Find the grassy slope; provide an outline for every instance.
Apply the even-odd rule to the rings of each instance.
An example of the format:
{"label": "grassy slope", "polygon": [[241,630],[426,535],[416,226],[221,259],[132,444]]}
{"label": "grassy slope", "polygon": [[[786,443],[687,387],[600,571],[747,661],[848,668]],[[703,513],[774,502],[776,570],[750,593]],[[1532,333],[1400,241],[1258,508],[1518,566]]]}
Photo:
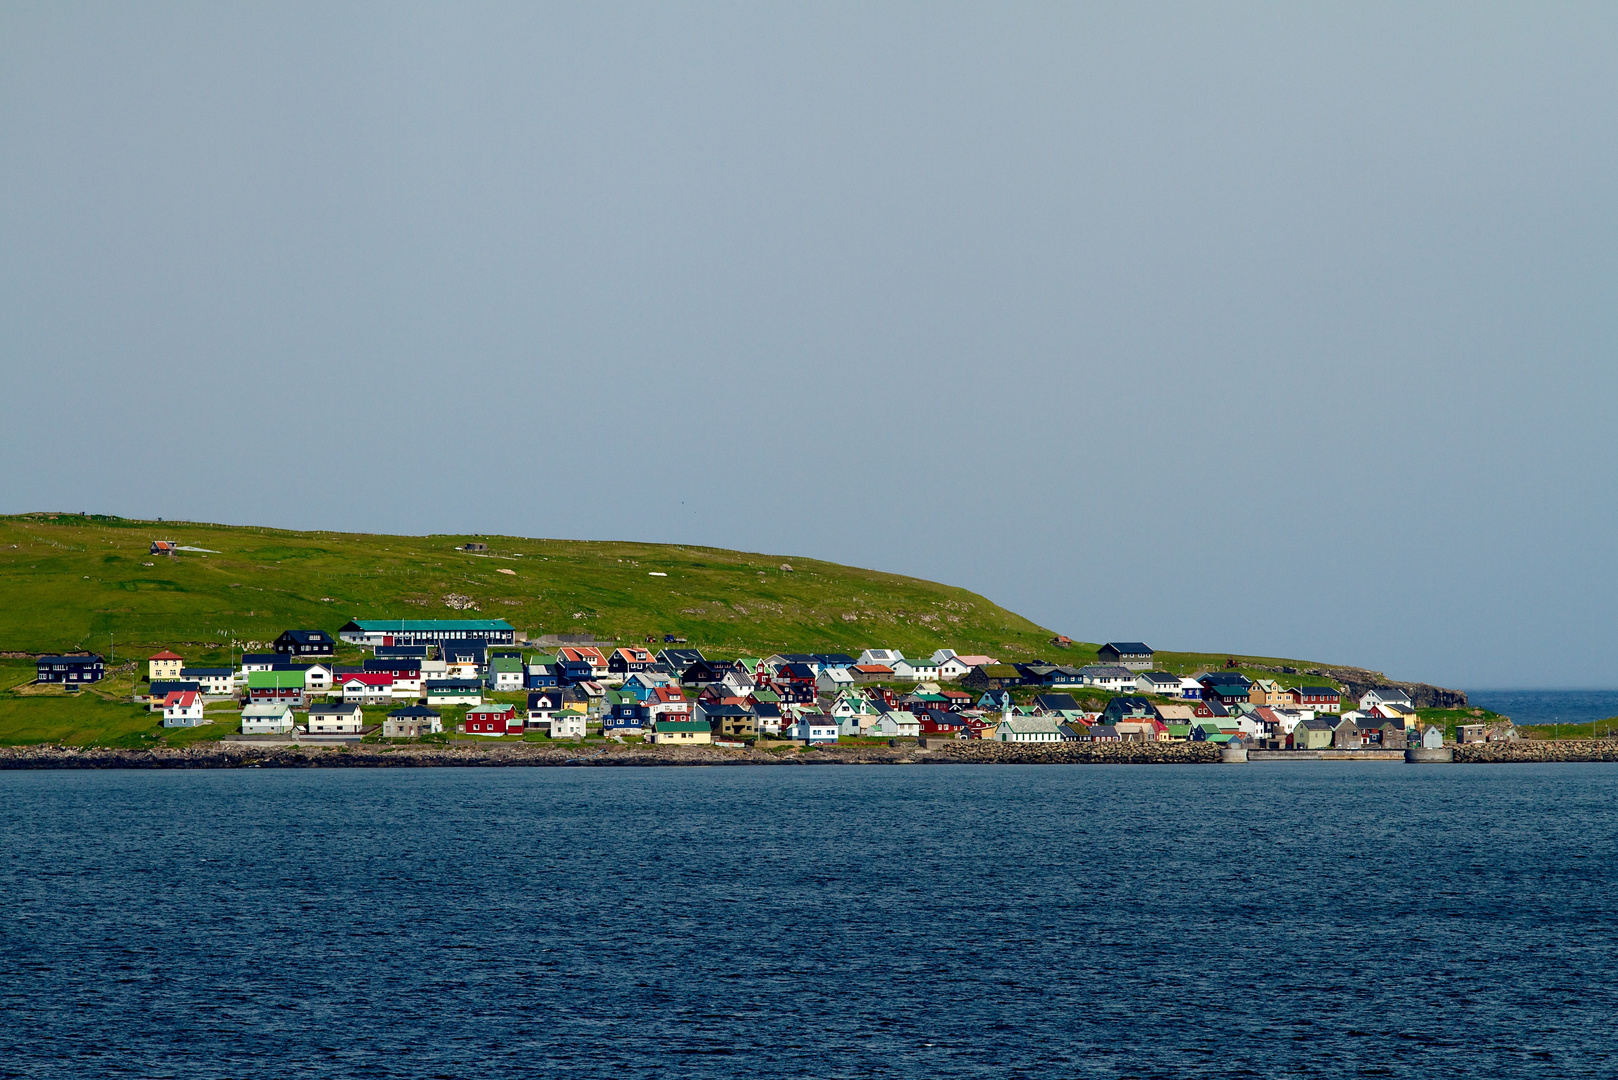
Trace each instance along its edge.
{"label": "grassy slope", "polygon": [[[860,648],[878,643],[921,654],[942,646],[1020,659],[1048,653],[1049,632],[975,594],[941,584],[811,560],[669,545],[447,536],[413,537],[319,533],[77,517],[0,517],[0,650],[37,652],[81,647],[107,653],[111,634],[122,657],[169,645],[191,657],[226,650],[231,642],[268,642],[289,626],[334,629],[354,617],[462,617],[443,602],[452,593],[472,598],[480,610],[464,615],[505,619],[533,634],[585,632],[629,642],[673,632],[719,654]],[[219,554],[184,553],[176,560],[146,554],[155,537],[215,550]],[[469,538],[487,541],[490,558],[455,550]]]}

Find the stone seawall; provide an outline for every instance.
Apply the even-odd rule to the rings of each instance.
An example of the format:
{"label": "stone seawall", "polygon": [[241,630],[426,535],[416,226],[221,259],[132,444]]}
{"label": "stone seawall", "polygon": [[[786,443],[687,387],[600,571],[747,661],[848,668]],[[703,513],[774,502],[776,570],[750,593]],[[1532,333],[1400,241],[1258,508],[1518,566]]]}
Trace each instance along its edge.
{"label": "stone seawall", "polygon": [[1618,739],[1537,741],[1517,739],[1504,741],[1458,745],[1454,749],[1454,762],[1481,764],[1504,763],[1559,762],[1618,762]]}
{"label": "stone seawall", "polygon": [[960,740],[932,750],[916,746],[830,746],[803,752],[795,747],[770,750],[616,744],[580,748],[535,744],[495,743],[479,746],[419,744],[385,745],[269,746],[246,743],[209,743],[181,749],[129,749],[34,746],[0,747],[0,769],[335,768],[653,766],[750,766],[969,764],[1135,764],[1210,763],[1218,760],[1218,748],[1207,744],[1010,744]]}
{"label": "stone seawall", "polygon": [[935,756],[955,762],[1021,764],[1210,764],[1220,761],[1220,749],[1217,744],[1185,742],[1157,743],[1128,742],[1110,743],[1081,743],[1075,742],[1024,744],[971,740],[957,742],[940,749]]}

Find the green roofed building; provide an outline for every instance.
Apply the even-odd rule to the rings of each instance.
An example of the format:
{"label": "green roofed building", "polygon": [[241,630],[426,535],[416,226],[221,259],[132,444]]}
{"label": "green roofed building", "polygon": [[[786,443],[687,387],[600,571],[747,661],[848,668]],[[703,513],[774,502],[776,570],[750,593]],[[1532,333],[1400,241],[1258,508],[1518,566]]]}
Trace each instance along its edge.
{"label": "green roofed building", "polygon": [[651,741],[659,744],[682,745],[698,745],[711,744],[712,736],[710,724],[705,720],[658,720],[651,735]]}
{"label": "green roofed building", "polygon": [[368,620],[352,620],[339,630],[339,637],[346,642],[367,647],[402,645],[421,645],[480,639],[490,645],[508,645],[516,643],[516,631],[509,622],[499,619],[439,620]]}
{"label": "green roofed building", "polygon": [[248,699],[252,703],[280,703],[296,708],[305,708],[307,703],[305,672],[301,670],[250,671],[247,676]]}
{"label": "green roofed building", "polygon": [[489,659],[486,678],[487,684],[491,689],[499,691],[513,691],[522,690],[524,683],[524,668],[520,656],[496,656]]}

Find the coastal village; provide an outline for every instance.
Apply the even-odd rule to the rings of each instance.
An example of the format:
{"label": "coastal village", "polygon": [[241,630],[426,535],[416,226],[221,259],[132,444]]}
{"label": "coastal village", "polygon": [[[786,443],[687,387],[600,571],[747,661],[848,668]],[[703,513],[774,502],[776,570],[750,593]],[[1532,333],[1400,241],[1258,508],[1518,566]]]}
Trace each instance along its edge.
{"label": "coastal village", "polygon": [[[673,635],[634,646],[578,640],[532,642],[504,619],[359,620],[336,630],[290,629],[226,666],[205,666],[167,649],[150,656],[135,695],[171,729],[228,722],[241,739],[349,742],[370,738],[389,740],[605,739],[682,746],[816,745],[891,740],[991,740],[1003,743],[1202,742],[1274,751],[1385,750],[1443,746],[1444,729],[1423,724],[1409,697],[1395,688],[1371,689],[1349,702],[1337,685],[1252,677],[1231,669],[1177,675],[1154,668],[1154,651],[1141,641],[1102,644],[1091,663],[1018,662],[940,649],[922,658],[879,646],[849,653],[781,653],[768,656],[715,657]],[[73,688],[104,679],[107,663],[97,654],[38,657],[37,682]],[[1508,723],[1459,725],[1454,738],[1463,743],[1514,738]],[[1059,636],[1050,642],[1054,653],[1072,646]]]}

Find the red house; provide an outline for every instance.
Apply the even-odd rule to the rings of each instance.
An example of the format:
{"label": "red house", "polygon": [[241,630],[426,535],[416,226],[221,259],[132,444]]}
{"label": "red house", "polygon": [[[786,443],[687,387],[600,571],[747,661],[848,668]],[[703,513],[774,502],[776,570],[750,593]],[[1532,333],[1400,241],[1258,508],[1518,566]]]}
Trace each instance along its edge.
{"label": "red house", "polygon": [[1289,689],[1288,694],[1296,708],[1313,710],[1319,712],[1338,713],[1341,707],[1341,697],[1338,691],[1328,686],[1304,686]]}
{"label": "red house", "polygon": [[932,709],[920,718],[919,729],[921,735],[951,735],[962,737],[966,730],[966,720],[959,715],[945,710]]}
{"label": "red house", "polygon": [[962,717],[967,739],[979,739],[992,738],[996,725],[988,723],[980,716]]}
{"label": "red house", "polygon": [[489,704],[467,710],[465,721],[465,732],[485,736],[498,736],[510,733],[520,733],[523,729],[523,722],[516,719],[516,707],[509,704]]}

